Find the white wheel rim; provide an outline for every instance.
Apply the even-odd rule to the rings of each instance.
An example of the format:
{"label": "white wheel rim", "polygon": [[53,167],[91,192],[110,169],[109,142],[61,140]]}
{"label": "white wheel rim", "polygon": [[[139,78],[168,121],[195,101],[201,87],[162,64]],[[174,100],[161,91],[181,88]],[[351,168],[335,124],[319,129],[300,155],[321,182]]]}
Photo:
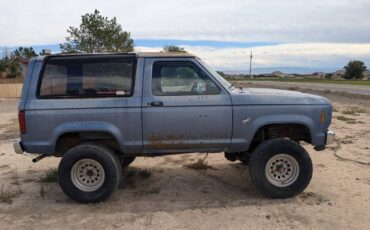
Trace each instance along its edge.
{"label": "white wheel rim", "polygon": [[90,159],[84,159],[77,161],[73,166],[71,172],[71,178],[72,182],[76,187],[82,191],[86,192],[90,192],[95,191],[100,188],[103,184],[105,179],[105,173],[103,168],[101,164],[98,162],[94,160]]}
{"label": "white wheel rim", "polygon": [[269,159],[265,167],[265,174],[268,181],[272,184],[278,187],[286,187],[294,183],[297,179],[299,175],[300,170],[299,165],[295,158],[287,154],[277,154]]}

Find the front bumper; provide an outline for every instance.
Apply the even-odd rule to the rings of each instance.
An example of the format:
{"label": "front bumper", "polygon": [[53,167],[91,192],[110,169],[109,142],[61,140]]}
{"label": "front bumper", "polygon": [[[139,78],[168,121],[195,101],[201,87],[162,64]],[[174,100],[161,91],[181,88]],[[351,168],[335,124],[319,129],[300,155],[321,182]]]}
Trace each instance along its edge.
{"label": "front bumper", "polygon": [[14,144],[13,142],[13,147],[15,152],[18,154],[23,154],[24,152],[21,142],[15,142]]}
{"label": "front bumper", "polygon": [[324,145],[314,146],[314,148],[316,151],[320,151],[325,150],[326,146],[327,145],[335,143],[335,133],[333,131],[329,130],[328,129],[326,133],[326,138],[325,143]]}
{"label": "front bumper", "polygon": [[326,145],[331,144],[333,144],[335,141],[335,132],[334,132],[330,130],[328,130],[326,134]]}

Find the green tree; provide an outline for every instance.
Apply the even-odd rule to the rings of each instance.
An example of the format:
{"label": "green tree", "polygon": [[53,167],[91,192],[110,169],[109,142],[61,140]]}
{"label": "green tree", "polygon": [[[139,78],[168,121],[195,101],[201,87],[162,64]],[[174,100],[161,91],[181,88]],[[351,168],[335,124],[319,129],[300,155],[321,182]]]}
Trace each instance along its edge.
{"label": "green tree", "polygon": [[7,70],[7,78],[15,78],[21,75],[21,67],[19,63],[16,59],[15,59],[11,61],[8,69]]}
{"label": "green tree", "polygon": [[7,69],[9,65],[9,52],[7,47],[3,47],[1,52],[2,54],[2,56],[0,60],[0,73],[5,72]]}
{"label": "green tree", "polygon": [[331,73],[326,73],[325,75],[325,79],[329,79],[328,80],[332,79],[333,74]]}
{"label": "green tree", "polygon": [[364,77],[363,72],[367,70],[367,68],[364,63],[365,62],[355,60],[354,61],[350,61],[344,68],[345,69],[345,73],[344,78],[347,79],[361,79]]}
{"label": "green tree", "polygon": [[163,52],[168,53],[187,53],[187,52],[184,48],[172,45],[167,45],[163,47]]}
{"label": "green tree", "polygon": [[132,52],[134,49],[134,43],[129,32],[123,31],[120,24],[118,24],[116,18],[109,19],[101,15],[99,11],[95,9],[94,13],[82,15],[81,25],[78,28],[70,26],[67,31],[71,36],[66,37],[66,41],[64,44],[60,44],[60,49],[64,52],[72,53],[81,52],[93,53],[96,52]]}
{"label": "green tree", "polygon": [[220,76],[225,77],[227,75],[222,71],[217,71],[217,72]]}
{"label": "green tree", "polygon": [[31,47],[20,47],[18,48],[11,52],[13,53],[10,55],[17,57],[25,58],[27,59],[37,56],[37,55],[33,48]]}
{"label": "green tree", "polygon": [[8,61],[7,59],[9,58],[5,57],[4,58],[0,60],[0,73],[5,72],[8,66]]}

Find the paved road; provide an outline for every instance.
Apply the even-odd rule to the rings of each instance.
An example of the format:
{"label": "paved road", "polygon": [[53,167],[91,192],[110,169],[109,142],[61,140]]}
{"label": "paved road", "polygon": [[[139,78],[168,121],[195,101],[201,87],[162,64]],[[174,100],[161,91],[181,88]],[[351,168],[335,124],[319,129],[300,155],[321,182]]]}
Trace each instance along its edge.
{"label": "paved road", "polygon": [[329,90],[332,92],[341,92],[353,94],[364,95],[369,95],[370,97],[370,86],[351,85],[335,84],[313,83],[287,82],[265,81],[238,81],[238,83],[243,83],[241,82],[248,83],[270,86],[276,86],[286,88],[296,87],[302,89],[308,89],[321,91],[325,91]]}

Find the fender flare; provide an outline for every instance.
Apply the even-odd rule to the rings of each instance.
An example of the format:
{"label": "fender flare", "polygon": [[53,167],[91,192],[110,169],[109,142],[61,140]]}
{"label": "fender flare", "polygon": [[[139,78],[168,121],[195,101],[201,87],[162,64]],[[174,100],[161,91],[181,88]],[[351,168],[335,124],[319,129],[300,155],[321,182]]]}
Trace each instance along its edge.
{"label": "fender flare", "polygon": [[254,137],[259,129],[267,125],[282,124],[296,124],[305,126],[310,132],[311,137],[311,141],[312,141],[313,135],[312,135],[315,131],[314,127],[314,122],[309,116],[301,115],[290,115],[284,114],[286,115],[271,115],[263,116],[259,117],[252,121],[248,127],[247,135],[246,139],[248,143],[248,148]]}
{"label": "fender flare", "polygon": [[104,132],[108,133],[113,136],[119,145],[121,150],[124,151],[124,146],[122,146],[122,144],[125,138],[124,137],[123,133],[114,125],[110,123],[106,122],[84,121],[80,121],[82,122],[70,122],[61,124],[56,127],[53,132],[50,138],[50,143],[54,143],[54,151],[57,143],[57,140],[64,134],[72,132]]}

